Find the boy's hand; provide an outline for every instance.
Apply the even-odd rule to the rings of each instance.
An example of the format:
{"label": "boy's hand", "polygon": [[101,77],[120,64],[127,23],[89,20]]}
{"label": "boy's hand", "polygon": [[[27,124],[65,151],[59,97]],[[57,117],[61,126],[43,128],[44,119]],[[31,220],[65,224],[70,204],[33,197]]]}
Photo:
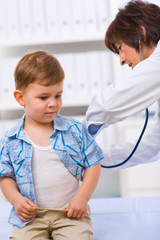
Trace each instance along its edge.
{"label": "boy's hand", "polygon": [[29,199],[22,196],[21,196],[17,198],[17,200],[14,205],[15,210],[20,219],[25,222],[30,221],[35,215],[37,211],[38,206],[30,200]]}
{"label": "boy's hand", "polygon": [[66,216],[70,218],[73,217],[71,218],[83,219],[85,216],[87,211],[88,201],[85,199],[81,197],[75,195],[68,205],[66,209],[66,213],[65,211]]}

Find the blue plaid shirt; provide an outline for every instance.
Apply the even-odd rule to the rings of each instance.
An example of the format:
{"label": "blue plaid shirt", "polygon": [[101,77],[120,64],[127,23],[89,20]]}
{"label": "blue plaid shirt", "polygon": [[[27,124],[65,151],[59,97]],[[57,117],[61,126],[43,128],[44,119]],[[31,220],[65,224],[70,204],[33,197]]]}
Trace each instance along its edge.
{"label": "blue plaid shirt", "polygon": [[[82,180],[85,169],[94,165],[103,159],[103,154],[101,150],[89,133],[87,131],[83,124],[70,118],[58,115],[54,120],[54,130],[50,137],[50,140],[54,150],[67,168],[78,180]],[[0,177],[4,176],[13,178],[16,182],[19,188],[20,193],[24,196],[28,198],[36,204],[36,200],[34,190],[31,166],[32,150],[32,146],[30,141],[23,130],[24,120],[25,116],[23,116],[17,124],[17,125],[10,130],[6,132],[4,136],[1,140],[0,155]],[[13,207],[8,222],[21,228],[27,223],[23,222],[17,215]]]}

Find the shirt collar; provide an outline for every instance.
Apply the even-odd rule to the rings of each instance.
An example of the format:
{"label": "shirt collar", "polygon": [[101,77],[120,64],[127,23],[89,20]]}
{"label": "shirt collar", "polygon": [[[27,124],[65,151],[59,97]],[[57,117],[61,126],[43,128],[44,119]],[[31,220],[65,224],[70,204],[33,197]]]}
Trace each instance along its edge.
{"label": "shirt collar", "polygon": [[[18,138],[23,136],[21,135],[24,135],[22,130],[23,128],[25,116],[25,113],[15,126],[6,132],[6,136],[8,137],[12,137],[16,135],[17,137]],[[57,130],[64,131],[68,129],[68,124],[66,124],[62,116],[59,115],[55,117],[54,120],[54,129]]]}
{"label": "shirt collar", "polygon": [[17,135],[18,138],[23,128],[25,115],[22,116],[22,117],[15,126],[6,132],[6,136],[8,137],[12,137],[16,135]]}
{"label": "shirt collar", "polygon": [[68,121],[64,121],[64,117],[60,116],[62,115],[57,115],[54,119],[54,129],[57,130],[64,131],[69,130],[67,129],[71,126],[68,126],[67,122],[68,124]]}

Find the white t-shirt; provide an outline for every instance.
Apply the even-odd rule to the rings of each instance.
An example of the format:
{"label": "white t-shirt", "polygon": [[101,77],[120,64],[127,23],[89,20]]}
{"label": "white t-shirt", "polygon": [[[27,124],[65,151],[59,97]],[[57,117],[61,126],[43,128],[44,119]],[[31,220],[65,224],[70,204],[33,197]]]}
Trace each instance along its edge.
{"label": "white t-shirt", "polygon": [[61,208],[67,206],[67,205],[73,197],[77,191],[79,187],[79,181],[70,173],[56,153],[51,145],[47,147],[42,147],[32,143],[33,147],[32,163],[32,170],[34,186],[35,194],[37,203],[39,207],[44,208]]}

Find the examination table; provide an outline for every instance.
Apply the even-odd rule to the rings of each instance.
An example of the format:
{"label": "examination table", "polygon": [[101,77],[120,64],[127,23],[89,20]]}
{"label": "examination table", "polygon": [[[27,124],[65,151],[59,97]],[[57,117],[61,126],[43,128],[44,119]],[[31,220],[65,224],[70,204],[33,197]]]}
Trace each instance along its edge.
{"label": "examination table", "polygon": [[[94,228],[94,232],[95,240],[160,240],[160,197],[147,197],[143,198],[109,198],[91,199],[89,202],[91,209],[92,214],[91,215]],[[8,217],[11,207],[11,205],[7,202],[0,202],[0,240],[8,240],[12,228],[10,224],[8,224]]]}

